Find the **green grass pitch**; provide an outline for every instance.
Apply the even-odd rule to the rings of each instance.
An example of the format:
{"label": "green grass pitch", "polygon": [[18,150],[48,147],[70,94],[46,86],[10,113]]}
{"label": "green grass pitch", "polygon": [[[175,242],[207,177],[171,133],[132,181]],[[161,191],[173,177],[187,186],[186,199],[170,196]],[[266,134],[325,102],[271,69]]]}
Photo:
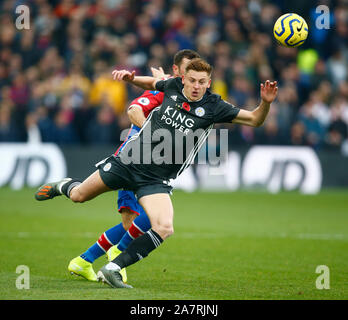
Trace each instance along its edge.
{"label": "green grass pitch", "polygon": [[[0,299],[121,299],[200,300],[281,299],[348,299],[348,190],[324,191],[314,196],[301,195],[297,193],[284,193],[273,195],[261,192],[213,193],[202,192],[186,193],[176,191],[172,197],[175,210],[175,234],[147,258],[128,268],[129,283],[135,287],[131,290],[115,290],[101,283],[92,283],[68,273],[67,266],[70,260],[92,245],[103,231],[120,222],[120,217],[115,211],[116,193],[107,193],[87,203],[75,204],[63,197],[39,203],[33,199],[34,190],[28,189],[17,191],[1,188],[0,195]],[[325,264],[330,270],[330,289],[316,289],[316,267]],[[20,275],[15,272],[18,265],[27,265],[30,271],[30,289],[16,289],[16,280]],[[96,272],[107,260],[102,257],[94,263]]]}

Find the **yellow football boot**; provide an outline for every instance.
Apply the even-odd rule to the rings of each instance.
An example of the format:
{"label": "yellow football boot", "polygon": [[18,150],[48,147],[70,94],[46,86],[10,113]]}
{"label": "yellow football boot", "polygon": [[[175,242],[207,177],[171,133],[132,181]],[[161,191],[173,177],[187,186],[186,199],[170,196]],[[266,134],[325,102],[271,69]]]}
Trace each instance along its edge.
{"label": "yellow football boot", "polygon": [[98,281],[97,276],[94,270],[93,271],[92,263],[88,262],[80,257],[81,256],[78,256],[70,261],[69,266],[68,264],[68,269],[71,274],[74,274],[82,277],[89,281]]}
{"label": "yellow football boot", "polygon": [[[122,253],[123,252],[119,250],[116,245],[113,245],[107,252],[107,258],[109,262],[110,262],[115,259],[118,255]],[[122,279],[125,284],[127,281],[127,277],[126,268],[122,268],[124,269],[121,269],[120,274],[122,275]]]}

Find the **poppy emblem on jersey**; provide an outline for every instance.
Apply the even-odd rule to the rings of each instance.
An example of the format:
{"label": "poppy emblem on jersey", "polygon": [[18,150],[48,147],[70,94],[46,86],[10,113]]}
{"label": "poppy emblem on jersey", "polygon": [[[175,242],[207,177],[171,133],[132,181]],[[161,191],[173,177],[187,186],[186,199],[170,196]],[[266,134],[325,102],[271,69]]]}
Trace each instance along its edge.
{"label": "poppy emblem on jersey", "polygon": [[145,106],[150,104],[150,100],[148,98],[144,97],[143,97],[139,99],[138,98],[138,102],[143,105]]}
{"label": "poppy emblem on jersey", "polygon": [[190,111],[191,109],[190,105],[188,104],[190,103],[185,102],[182,104],[182,108],[187,111]]}
{"label": "poppy emblem on jersey", "polygon": [[205,112],[205,111],[202,107],[198,107],[195,111],[195,114],[200,117],[204,116]]}
{"label": "poppy emblem on jersey", "polygon": [[107,163],[103,168],[104,171],[109,171],[111,167],[111,163]]}

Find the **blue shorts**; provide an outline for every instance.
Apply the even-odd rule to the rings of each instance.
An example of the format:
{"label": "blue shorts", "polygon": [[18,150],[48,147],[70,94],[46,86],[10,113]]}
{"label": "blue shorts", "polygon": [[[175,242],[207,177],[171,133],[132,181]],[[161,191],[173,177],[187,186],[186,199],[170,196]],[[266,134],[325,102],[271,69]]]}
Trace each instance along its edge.
{"label": "blue shorts", "polygon": [[119,190],[118,193],[118,210],[120,213],[122,209],[126,208],[135,213],[138,215],[142,214],[146,214],[144,210],[140,204],[138,202],[133,192],[124,190]]}

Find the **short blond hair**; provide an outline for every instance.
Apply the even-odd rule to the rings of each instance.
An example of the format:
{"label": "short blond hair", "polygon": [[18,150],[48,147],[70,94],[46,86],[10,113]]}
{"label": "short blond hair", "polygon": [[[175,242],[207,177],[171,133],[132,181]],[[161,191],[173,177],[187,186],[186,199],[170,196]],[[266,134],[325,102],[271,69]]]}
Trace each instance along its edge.
{"label": "short blond hair", "polygon": [[196,59],[191,60],[186,67],[186,73],[190,70],[192,70],[200,72],[207,72],[208,75],[211,76],[213,69],[213,67],[207,62],[204,59],[200,58],[194,58]]}

